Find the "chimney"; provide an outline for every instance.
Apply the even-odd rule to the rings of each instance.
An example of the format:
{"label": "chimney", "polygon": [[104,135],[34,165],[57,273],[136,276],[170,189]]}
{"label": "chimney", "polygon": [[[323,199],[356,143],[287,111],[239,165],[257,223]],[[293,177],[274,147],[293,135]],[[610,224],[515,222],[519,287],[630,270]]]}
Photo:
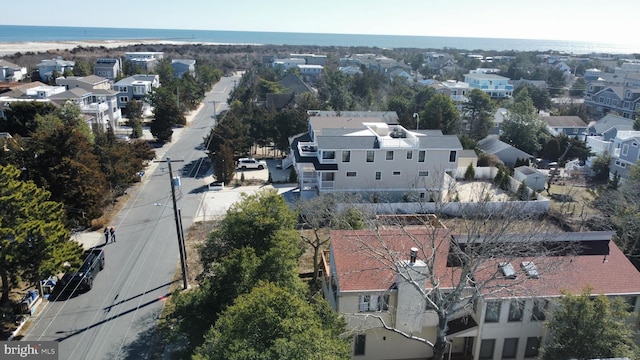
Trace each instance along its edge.
{"label": "chimney", "polygon": [[417,258],[417,254],[419,249],[415,247],[412,247],[410,250],[410,264],[414,264],[416,262]]}

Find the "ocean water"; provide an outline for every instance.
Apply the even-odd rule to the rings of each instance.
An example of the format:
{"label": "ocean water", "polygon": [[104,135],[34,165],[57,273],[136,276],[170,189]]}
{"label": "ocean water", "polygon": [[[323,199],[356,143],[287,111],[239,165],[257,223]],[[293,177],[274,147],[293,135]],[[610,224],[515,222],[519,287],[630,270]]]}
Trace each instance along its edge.
{"label": "ocean water", "polygon": [[352,47],[359,46],[385,48],[456,49],[460,50],[533,51],[554,51],[575,54],[605,53],[614,54],[631,54],[640,53],[640,42],[632,44],[576,41],[520,39],[414,36],[337,34],[272,32],[191,30],[71,27],[23,26],[0,25],[0,43],[11,42],[47,41],[120,40],[145,40],[150,39],[179,41],[221,43],[226,44],[255,44],[327,46]]}

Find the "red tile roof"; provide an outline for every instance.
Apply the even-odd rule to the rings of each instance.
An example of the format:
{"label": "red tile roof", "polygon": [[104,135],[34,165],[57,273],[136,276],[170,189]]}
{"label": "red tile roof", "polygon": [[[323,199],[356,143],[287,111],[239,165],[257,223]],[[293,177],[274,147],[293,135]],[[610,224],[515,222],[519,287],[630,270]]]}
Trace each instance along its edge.
{"label": "red tile roof", "polygon": [[[331,231],[331,242],[332,259],[337,273],[339,292],[383,291],[393,286],[396,278],[395,265],[398,260],[408,260],[411,246],[419,248],[418,259],[430,258],[435,252],[434,263],[436,277],[445,288],[455,285],[460,274],[455,268],[446,266],[451,234],[451,230],[441,228],[431,229],[411,229],[357,230]],[[560,295],[562,290],[578,293],[587,286],[591,286],[593,294],[631,294],[640,293],[640,274],[613,241],[609,241],[609,255],[585,255],[512,258],[508,260],[518,273],[518,280],[501,279],[494,282],[483,290],[488,297],[528,296],[532,294],[547,297]],[[478,282],[495,275],[499,263],[506,260],[492,259],[485,262],[482,267],[475,275]],[[533,261],[540,270],[539,279],[528,279],[519,267],[523,261]],[[611,233],[602,232],[608,241]]]}

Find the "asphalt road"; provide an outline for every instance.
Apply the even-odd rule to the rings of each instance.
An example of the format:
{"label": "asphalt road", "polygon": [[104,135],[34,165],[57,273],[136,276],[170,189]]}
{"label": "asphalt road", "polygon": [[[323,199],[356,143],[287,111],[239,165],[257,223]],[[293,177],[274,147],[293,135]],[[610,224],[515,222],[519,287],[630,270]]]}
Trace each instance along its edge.
{"label": "asphalt road", "polygon": [[[159,162],[150,166],[141,185],[131,190],[129,200],[111,225],[116,227],[117,242],[104,245],[106,256],[105,269],[98,273],[92,290],[82,293],[65,292],[45,304],[27,331],[23,340],[45,341],[54,340],[59,342],[59,359],[148,359],[152,351],[154,330],[175,273],[180,268],[177,236],[171,198],[170,178],[166,163]],[[213,124],[214,101],[218,113],[226,108],[226,100],[238,77],[223,77],[206,96],[204,105],[188,126],[181,130],[181,134],[156,160],[172,159],[173,175],[181,177],[181,184],[176,193],[184,229],[188,229],[193,221],[206,189],[204,178],[208,166],[202,166],[202,160],[206,159],[202,140]],[[181,286],[182,280],[176,282]]]}

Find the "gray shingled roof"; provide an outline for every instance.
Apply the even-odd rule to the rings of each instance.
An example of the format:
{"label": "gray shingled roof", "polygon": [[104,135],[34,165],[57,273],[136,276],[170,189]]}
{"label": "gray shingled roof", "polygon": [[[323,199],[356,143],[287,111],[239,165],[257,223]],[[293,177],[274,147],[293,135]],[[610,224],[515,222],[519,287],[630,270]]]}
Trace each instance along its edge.
{"label": "gray shingled roof", "polygon": [[578,116],[550,116],[541,118],[551,127],[566,127],[564,128],[573,127],[587,127],[586,123]]}
{"label": "gray shingled roof", "polygon": [[590,124],[590,128],[597,134],[602,134],[608,130],[614,127],[620,130],[633,130],[633,119],[629,119],[615,115],[611,114],[607,114],[606,116],[594,123]]}
{"label": "gray shingled roof", "polygon": [[49,99],[54,100],[61,100],[74,99],[81,98],[87,95],[87,94],[91,94],[91,91],[86,90],[78,87],[79,88],[74,88],[70,90],[65,91],[61,93],[50,96]]}
{"label": "gray shingled roof", "polygon": [[497,155],[503,152],[510,151],[518,153],[518,157],[525,158],[525,159],[534,157],[533,156],[504,142],[499,140],[496,136],[488,136],[478,142],[478,148],[487,153]]}

